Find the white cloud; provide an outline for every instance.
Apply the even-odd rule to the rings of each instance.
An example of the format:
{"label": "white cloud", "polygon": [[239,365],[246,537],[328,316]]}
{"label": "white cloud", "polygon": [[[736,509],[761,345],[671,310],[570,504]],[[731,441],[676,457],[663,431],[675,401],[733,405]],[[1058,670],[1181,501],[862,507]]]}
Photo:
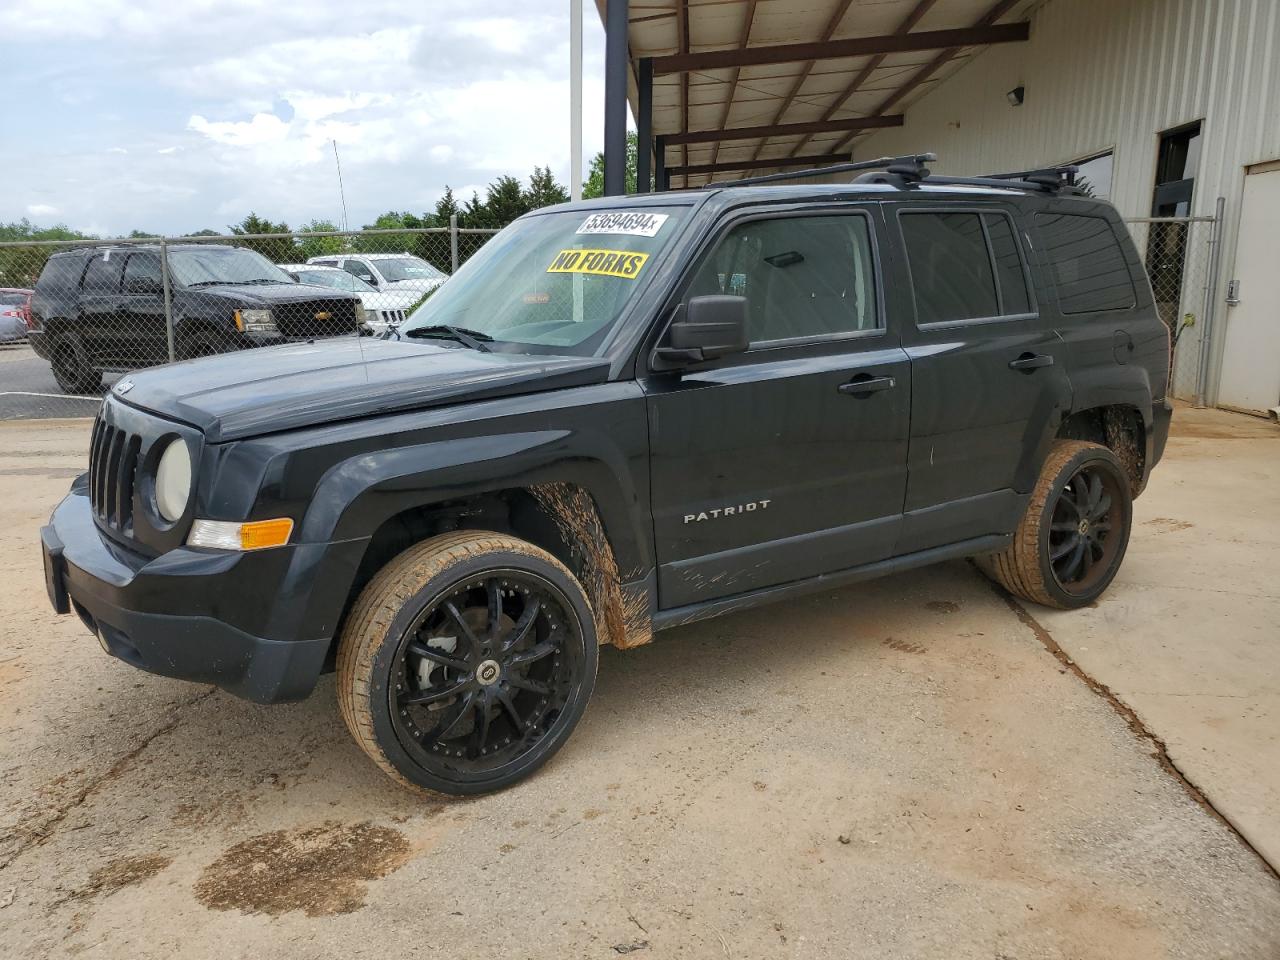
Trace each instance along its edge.
{"label": "white cloud", "polygon": [[[39,148],[11,160],[0,197],[0,221],[17,218],[27,206],[56,206],[73,226],[109,224],[108,231],[221,229],[250,210],[291,223],[340,216],[331,141],[338,141],[351,223],[367,223],[385,209],[427,211],[450,183],[461,200],[503,173],[525,178],[535,165],[549,165],[563,182],[568,175],[568,9],[504,0],[405,8],[400,0],[367,0],[354,18],[350,5],[327,0],[187,0],[58,0],[0,0],[0,33],[22,43],[42,68],[18,75],[10,97],[18,127],[34,130]],[[586,155],[599,150],[603,101],[602,33],[588,16],[584,95]]]}
{"label": "white cloud", "polygon": [[38,217],[47,217],[56,216],[59,212],[57,207],[50,205],[49,204],[27,204],[26,211],[29,216]]}

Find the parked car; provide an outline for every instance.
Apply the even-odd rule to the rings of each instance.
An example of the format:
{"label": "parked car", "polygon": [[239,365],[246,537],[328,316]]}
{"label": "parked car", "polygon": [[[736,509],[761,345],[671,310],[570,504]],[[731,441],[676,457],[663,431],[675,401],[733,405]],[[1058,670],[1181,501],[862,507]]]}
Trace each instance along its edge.
{"label": "parked car", "polygon": [[[104,369],[133,369],[167,362],[170,356],[162,274],[158,245],[106,245],[55,253],[47,262],[33,290],[31,343],[36,353],[50,362],[60,388],[69,393],[90,393],[100,389]],[[253,347],[357,333],[366,318],[358,296],[323,287],[299,284],[252,249],[211,244],[182,244],[167,247],[174,357],[186,359]]]}
{"label": "parked car", "polygon": [[583,714],[594,685],[600,643],[633,648],[659,630],[953,558],[974,557],[1002,587],[1027,600],[1065,609],[1091,605],[1116,576],[1129,540],[1133,503],[1164,451],[1170,421],[1168,341],[1139,255],[1114,207],[1078,194],[1064,173],[986,179],[930,178],[912,157],[850,184],[729,187],[611,198],[546,208],[521,217],[486,245],[393,336],[314,347],[292,345],[135,374],[115,385],[94,425],[88,466],[42,531],[47,587],[55,611],[75,611],[110,654],[147,671],[209,683],[261,703],[300,699],[333,664],[340,712],[361,748],[397,781],[456,795],[495,790],[527,776],[560,749]]}
{"label": "parked car", "polygon": [[448,279],[447,275],[421,258],[407,253],[362,253],[363,254],[327,255],[309,258],[308,263],[338,268],[350,273],[381,292],[395,292],[413,291],[423,294],[432,292]]}
{"label": "parked car", "polygon": [[31,290],[16,288],[0,288],[0,344],[20,342],[27,339],[29,330]]}
{"label": "parked car", "polygon": [[413,308],[426,297],[420,290],[394,290],[380,291],[354,275],[344,270],[319,264],[280,264],[280,268],[296,281],[341,290],[358,295],[365,309],[367,325],[376,333],[384,333],[388,327],[403,323]]}

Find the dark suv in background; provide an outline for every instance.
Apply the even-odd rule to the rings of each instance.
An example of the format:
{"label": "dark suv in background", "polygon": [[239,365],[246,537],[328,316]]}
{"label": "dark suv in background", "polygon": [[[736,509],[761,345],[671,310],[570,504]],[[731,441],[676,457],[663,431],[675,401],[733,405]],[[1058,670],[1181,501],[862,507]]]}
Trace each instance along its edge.
{"label": "dark suv in background", "polygon": [[[30,341],[37,355],[50,361],[60,389],[68,393],[91,393],[100,389],[103,369],[127,370],[168,362],[170,355],[159,245],[105,245],[53,254],[44,267],[32,295]],[[285,342],[358,333],[364,326],[364,310],[357,296],[317,286],[298,283],[255,251],[240,247],[187,243],[167,247],[174,355],[184,359]]]}
{"label": "dark suv in background", "polygon": [[94,425],[88,466],[42,532],[47,590],[58,612],[75,611],[111,655],[149,671],[214,684],[262,703],[308,696],[322,671],[336,668],[338,706],[353,736],[374,761],[400,781],[460,795],[498,788],[529,774],[563,745],[585,708],[595,680],[599,643],[633,648],[665,628],[948,559],[970,557],[1013,594],[1067,610],[1093,604],[1116,576],[1129,540],[1133,503],[1162,454],[1169,428],[1169,341],[1139,256],[1115,208],[1079,194],[1066,171],[965,179],[930,176],[913,157],[849,184],[708,188],[559,205],[525,215],[494,237],[406,321],[380,339],[341,341],[324,350],[288,346],[145,371],[115,385]]}

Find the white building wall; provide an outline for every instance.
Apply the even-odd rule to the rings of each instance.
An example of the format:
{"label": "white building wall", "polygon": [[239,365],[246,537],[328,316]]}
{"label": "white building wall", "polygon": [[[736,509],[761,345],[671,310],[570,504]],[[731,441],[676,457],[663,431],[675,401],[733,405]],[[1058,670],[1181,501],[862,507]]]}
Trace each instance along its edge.
{"label": "white building wall", "polygon": [[[937,173],[969,175],[1063,162],[1107,150],[1115,151],[1112,201],[1126,218],[1150,215],[1159,132],[1200,119],[1203,148],[1193,202],[1195,215],[1212,215],[1217,196],[1226,197],[1223,262],[1210,361],[1209,398],[1215,398],[1228,312],[1222,305],[1227,280],[1232,277],[1245,166],[1280,157],[1280,0],[1046,0],[1032,15],[1029,42],[989,47],[906,110],[904,127],[881,131],[856,143],[855,159],[929,151],[938,152]],[[1025,86],[1025,104],[1011,107],[1005,93],[1020,85]]]}

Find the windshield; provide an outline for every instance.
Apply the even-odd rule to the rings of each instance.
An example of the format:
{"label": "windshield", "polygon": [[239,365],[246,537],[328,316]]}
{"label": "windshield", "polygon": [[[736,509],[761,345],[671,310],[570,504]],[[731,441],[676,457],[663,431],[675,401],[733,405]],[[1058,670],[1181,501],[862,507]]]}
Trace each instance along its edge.
{"label": "windshield", "polygon": [[202,249],[172,249],[167,253],[172,274],[177,282],[185,286],[216,284],[263,283],[268,282],[291,283],[289,276],[255,251],[243,248],[210,246]]}
{"label": "windshield", "polygon": [[650,273],[655,256],[672,241],[689,207],[647,207],[631,211],[569,211],[534,216],[515,222],[488,241],[455,276],[437,290],[401,327],[402,334],[421,327],[449,325],[492,336],[495,351],[593,355]]}
{"label": "windshield", "polygon": [[293,271],[299,282],[319,285],[356,293],[377,293],[376,289],[364,281],[342,270],[334,269],[330,270],[297,270]]}
{"label": "windshield", "polygon": [[410,256],[391,258],[379,258],[372,261],[378,270],[387,281],[392,282],[415,279],[444,280],[446,275],[422,259]]}

